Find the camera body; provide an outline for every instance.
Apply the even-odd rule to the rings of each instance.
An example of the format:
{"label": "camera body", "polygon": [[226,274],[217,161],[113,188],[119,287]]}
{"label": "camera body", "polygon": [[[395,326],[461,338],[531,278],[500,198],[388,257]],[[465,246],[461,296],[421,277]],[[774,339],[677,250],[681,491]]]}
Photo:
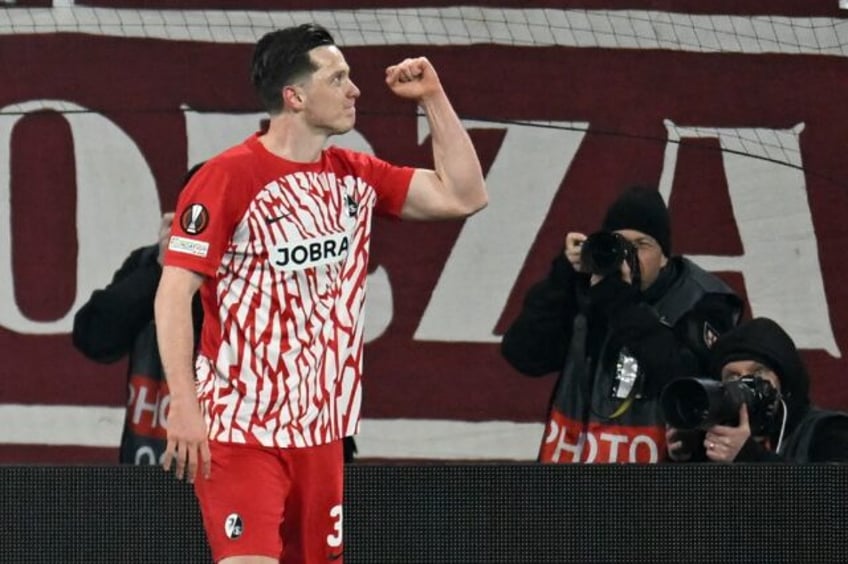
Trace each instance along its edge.
{"label": "camera body", "polygon": [[633,244],[621,235],[615,232],[599,231],[588,236],[581,246],[581,263],[585,271],[603,277],[620,271],[622,264],[626,261],[630,269],[633,281],[639,278],[639,263],[637,250]]}
{"label": "camera body", "polygon": [[762,378],[754,376],[745,376],[741,378],[723,383],[712,379],[682,378],[674,380],[664,387],[660,399],[660,404],[667,423],[676,429],[707,429],[715,425],[738,426],[738,412],[744,403],[747,407],[752,436],[762,436],[768,433],[779,403],[780,395],[771,383]]}

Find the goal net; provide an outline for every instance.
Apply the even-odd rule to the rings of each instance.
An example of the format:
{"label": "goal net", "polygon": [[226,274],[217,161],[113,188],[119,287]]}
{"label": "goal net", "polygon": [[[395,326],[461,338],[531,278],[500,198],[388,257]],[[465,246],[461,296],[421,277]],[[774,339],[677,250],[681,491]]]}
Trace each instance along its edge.
{"label": "goal net", "polygon": [[[74,2],[70,0],[56,0],[51,7],[27,7],[27,1],[6,0],[0,4],[0,37],[57,34],[82,34],[106,37],[225,44],[253,44],[262,33],[311,20],[330,29],[343,47],[406,46],[432,47],[493,46],[546,50],[563,48],[563,57],[571,56],[572,49],[713,54],[806,56],[844,59],[848,53],[848,21],[836,10],[813,9],[814,15],[775,15],[679,13],[644,10],[604,10],[467,6],[290,10],[174,8],[179,2],[159,2],[164,9],[141,8],[157,2]],[[734,136],[731,128],[721,128],[722,150],[780,162],[793,167],[803,167],[797,138],[804,126],[796,123],[781,131],[747,128]],[[685,136],[714,135],[715,131],[669,123],[663,142],[675,142]],[[527,62],[556,81],[559,70],[555,60],[533,61],[531,52]],[[477,120],[510,121],[509,116],[474,113]],[[535,127],[559,127],[555,125],[532,120]],[[603,134],[633,135],[607,128]],[[3,112],[17,112],[21,109],[7,105]],[[830,178],[829,170],[814,171]],[[580,88],[579,80],[572,87]]]}

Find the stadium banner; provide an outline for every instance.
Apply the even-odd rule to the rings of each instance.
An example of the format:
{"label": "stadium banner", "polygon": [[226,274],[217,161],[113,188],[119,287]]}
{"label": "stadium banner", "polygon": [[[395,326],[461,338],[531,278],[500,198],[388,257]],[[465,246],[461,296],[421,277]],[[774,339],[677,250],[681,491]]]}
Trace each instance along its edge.
{"label": "stadium banner", "polygon": [[332,141],[405,165],[431,167],[427,121],[412,103],[393,97],[384,84],[384,68],[409,56],[429,57],[480,153],[490,193],[489,208],[463,222],[434,223],[376,221],[368,286],[363,423],[358,440],[362,457],[388,458],[532,460],[536,455],[554,376],[532,380],[516,373],[499,355],[499,340],[532,283],[543,276],[569,231],[593,232],[616,193],[628,184],[655,184],[669,203],[673,220],[673,249],[723,277],[749,301],[748,315],[773,317],[785,327],[802,350],[811,375],[814,401],[825,407],[848,409],[848,286],[844,285],[848,206],[848,103],[848,20],[833,2],[734,2],[718,2],[709,14],[695,2],[681,2],[680,12],[658,11],[646,0],[618,11],[597,0],[566,11],[548,2],[504,2],[500,8],[397,2],[357,9],[357,2],[310,2],[286,12],[266,12],[274,3],[253,0],[230,12],[215,2],[178,2],[102,2],[8,2],[0,5],[0,346],[0,462],[101,462],[115,460],[127,397],[126,363],[96,366],[71,345],[72,316],[96,288],[104,286],[132,248],[155,242],[160,213],[174,208],[183,172],[259,129],[264,118],[248,80],[253,41],[273,27],[313,19],[335,32],[361,92],[356,129]]}

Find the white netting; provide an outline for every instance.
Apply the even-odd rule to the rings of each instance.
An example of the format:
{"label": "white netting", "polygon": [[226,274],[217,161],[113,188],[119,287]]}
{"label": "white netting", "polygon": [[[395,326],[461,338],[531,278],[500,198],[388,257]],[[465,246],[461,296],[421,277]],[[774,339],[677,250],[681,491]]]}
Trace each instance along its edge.
{"label": "white netting", "polygon": [[[568,47],[592,49],[653,50],[693,53],[713,53],[809,55],[841,58],[848,55],[848,19],[825,17],[693,14],[639,10],[603,10],[483,7],[401,8],[330,10],[213,10],[102,8],[55,1],[53,8],[25,8],[7,0],[0,4],[0,35],[74,33],[100,36],[238,44],[251,44],[268,31],[308,21],[319,23],[332,31],[338,43],[344,47],[406,45],[445,46],[490,45],[525,47]],[[797,141],[781,146],[781,139],[746,137],[762,135],[761,130],[749,129],[741,132],[735,140],[724,130],[725,151],[739,151],[756,158],[770,160],[795,167],[801,162]],[[3,114],[22,111],[13,104],[3,109]],[[501,121],[492,116],[476,115],[475,119]]]}
{"label": "white netting", "polygon": [[111,36],[237,43],[251,43],[265,32],[306,21],[313,21],[334,30],[340,44],[350,46],[403,44],[448,45],[490,44],[525,46],[558,46],[679,50],[697,52],[780,53],[846,56],[848,52],[848,20],[820,17],[702,15],[632,10],[527,9],[466,7],[288,11],[213,10],[155,10],[98,8],[79,6],[47,8],[20,8],[11,6],[0,10],[0,34],[72,32]]}

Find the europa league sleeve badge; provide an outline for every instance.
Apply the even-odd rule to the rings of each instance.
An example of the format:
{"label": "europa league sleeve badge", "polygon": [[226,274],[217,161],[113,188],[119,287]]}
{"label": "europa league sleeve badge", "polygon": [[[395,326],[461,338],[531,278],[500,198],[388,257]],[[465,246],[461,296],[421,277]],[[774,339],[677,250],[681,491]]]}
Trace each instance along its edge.
{"label": "europa league sleeve badge", "polygon": [[209,214],[206,208],[201,204],[194,203],[188,206],[181,215],[180,220],[180,226],[185,233],[191,235],[197,235],[203,232],[208,225],[209,219]]}

